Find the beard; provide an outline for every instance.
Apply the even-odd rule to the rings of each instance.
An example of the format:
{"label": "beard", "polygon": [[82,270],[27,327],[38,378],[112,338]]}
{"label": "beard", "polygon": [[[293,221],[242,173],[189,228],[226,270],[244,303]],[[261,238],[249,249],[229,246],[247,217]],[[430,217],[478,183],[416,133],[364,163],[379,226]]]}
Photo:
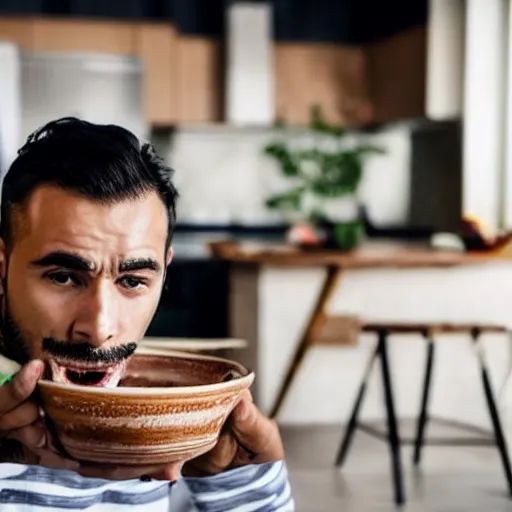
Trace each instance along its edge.
{"label": "beard", "polygon": [[134,352],[137,347],[137,342],[131,342],[107,348],[99,348],[93,347],[86,343],[76,343],[63,341],[48,337],[43,339],[42,344],[43,352],[51,357],[67,360],[72,362],[90,364],[99,364],[109,366],[123,361],[129,358]]}
{"label": "beard", "polygon": [[1,302],[0,307],[0,352],[5,356],[23,366],[30,361],[29,345],[24,338],[21,330],[11,314],[8,302],[7,283],[7,279],[5,278],[0,281]]}
{"label": "beard", "polygon": [[[77,342],[61,340],[51,337],[43,337],[39,342],[39,347],[46,360],[44,378],[55,380],[57,371],[53,360],[63,361],[68,364],[82,368],[87,367],[111,367],[118,366],[124,369],[124,364],[133,354],[137,348],[138,342],[130,342],[105,348],[92,346],[86,342]],[[5,281],[4,280],[2,303],[2,312],[0,328],[0,352],[6,357],[16,362],[22,366],[29,362],[33,357],[30,348],[30,344],[23,335],[23,331],[11,312],[6,293]]]}
{"label": "beard", "polygon": [[24,338],[19,327],[10,312],[6,304],[4,304],[1,321],[0,330],[0,352],[8,358],[23,366],[30,361],[31,357],[29,351],[28,344]]}

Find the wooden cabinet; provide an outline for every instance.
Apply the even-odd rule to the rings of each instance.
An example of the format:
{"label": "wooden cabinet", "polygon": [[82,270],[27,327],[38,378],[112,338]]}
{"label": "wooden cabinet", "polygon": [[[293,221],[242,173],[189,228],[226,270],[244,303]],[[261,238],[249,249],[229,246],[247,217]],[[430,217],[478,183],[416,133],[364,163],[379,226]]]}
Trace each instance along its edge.
{"label": "wooden cabinet", "polygon": [[177,92],[179,85],[176,75],[177,63],[177,35],[171,24],[157,24],[122,22],[110,20],[60,19],[53,18],[9,17],[0,19],[0,39],[12,41],[24,50],[47,52],[72,52],[105,53],[140,57],[144,70],[144,97],[146,121],[153,126],[168,126],[178,121],[178,105]]}
{"label": "wooden cabinet", "polygon": [[111,21],[99,21],[68,19],[58,19],[25,17],[13,18],[0,18],[0,39],[13,41],[25,50],[52,52],[88,52],[111,53],[125,55],[133,55],[135,51],[135,24]]}
{"label": "wooden cabinet", "polygon": [[178,44],[178,64],[176,70],[177,74],[179,103],[178,116],[178,121],[184,123],[203,123],[220,122],[222,118],[222,102],[223,92],[222,88],[223,66],[221,55],[221,45],[217,41],[196,37],[180,37]]}
{"label": "wooden cabinet", "polygon": [[154,126],[169,126],[177,121],[179,104],[177,72],[178,64],[178,39],[175,29],[169,24],[143,24],[136,25],[136,34],[135,39],[136,53],[142,61],[144,68],[144,97],[146,116],[147,121]]}
{"label": "wooden cabinet", "polygon": [[309,120],[309,111],[312,105],[320,105],[327,119],[332,122],[356,126],[361,126],[423,116],[425,99],[426,36],[425,27],[416,27],[377,42],[365,45],[315,44],[292,44],[276,43],[275,48],[275,64],[274,71],[277,115],[292,124],[307,124]]}
{"label": "wooden cabinet", "polygon": [[426,72],[427,52],[427,36],[425,27],[416,27],[371,45],[366,49],[368,66],[368,82],[371,87],[373,110],[372,122],[381,123],[407,118],[421,117],[425,115]]}
{"label": "wooden cabinet", "polygon": [[[286,119],[290,124],[303,125],[308,124],[311,106],[320,105],[329,121],[354,126],[362,126],[424,115],[426,40],[425,27],[409,28],[394,36],[366,45],[352,45],[305,43],[274,43],[274,69],[276,117]],[[225,62],[222,44],[216,39],[178,34],[170,23],[150,23],[131,21],[28,17],[0,18],[0,39],[12,40],[23,49],[52,52],[78,52],[107,53],[139,56],[144,68],[144,96],[146,120],[150,125],[163,127],[181,123],[217,123],[223,121],[224,79]]]}
{"label": "wooden cabinet", "polygon": [[8,17],[6,18],[0,18],[0,40],[10,41],[16,44],[23,49],[31,49],[33,46],[33,34],[31,28],[33,23],[31,19],[25,17],[21,18],[13,17]]}
{"label": "wooden cabinet", "polygon": [[99,21],[72,19],[55,19],[45,18],[43,19],[35,19],[32,24],[33,49],[37,51],[58,52],[75,52],[108,53],[123,55],[135,55],[135,26],[130,23],[111,21]]}
{"label": "wooden cabinet", "polygon": [[360,124],[368,123],[372,116],[370,93],[366,76],[366,61],[363,49],[357,46],[345,46],[330,44],[294,44],[277,43],[275,47],[274,71],[276,107],[277,116],[291,124],[306,125],[310,122],[310,110],[312,106],[319,105],[328,121],[335,123]]}

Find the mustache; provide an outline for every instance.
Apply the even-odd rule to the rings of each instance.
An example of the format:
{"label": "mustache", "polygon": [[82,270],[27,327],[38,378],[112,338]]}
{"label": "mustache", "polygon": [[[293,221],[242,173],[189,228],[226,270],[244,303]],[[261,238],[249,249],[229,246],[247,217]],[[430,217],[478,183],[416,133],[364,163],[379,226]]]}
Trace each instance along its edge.
{"label": "mustache", "polygon": [[95,363],[115,364],[129,358],[135,351],[137,347],[137,342],[132,342],[108,348],[97,348],[85,343],[76,343],[63,341],[52,338],[44,338],[42,342],[43,351],[52,356],[84,362]]}

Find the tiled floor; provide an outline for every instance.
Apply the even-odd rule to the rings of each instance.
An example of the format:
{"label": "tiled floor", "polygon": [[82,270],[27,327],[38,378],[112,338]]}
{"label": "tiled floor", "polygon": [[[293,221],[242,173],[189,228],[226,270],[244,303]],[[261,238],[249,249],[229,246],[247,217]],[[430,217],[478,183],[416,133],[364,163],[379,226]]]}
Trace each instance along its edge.
{"label": "tiled floor", "polygon": [[[291,475],[292,488],[299,512],[389,512],[397,509],[393,504],[389,468],[388,447],[383,443],[358,430],[344,468],[337,470],[333,463],[342,431],[332,427],[283,427],[282,431],[286,449],[286,456]],[[406,484],[407,504],[401,509],[408,512],[512,512],[512,499],[507,495],[505,481],[499,457],[495,447],[450,447],[426,446],[421,468],[418,472],[412,465],[412,452],[410,447],[403,447],[402,454]],[[430,435],[461,435],[461,431],[455,431],[446,427],[432,427]]]}

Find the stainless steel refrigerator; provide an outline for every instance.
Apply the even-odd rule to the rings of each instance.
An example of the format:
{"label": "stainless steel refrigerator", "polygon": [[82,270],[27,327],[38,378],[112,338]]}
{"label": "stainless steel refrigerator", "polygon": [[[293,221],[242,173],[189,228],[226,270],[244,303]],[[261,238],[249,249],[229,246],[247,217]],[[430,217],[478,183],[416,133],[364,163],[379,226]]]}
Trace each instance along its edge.
{"label": "stainless steel refrigerator", "polygon": [[134,57],[103,54],[21,52],[14,44],[0,41],[0,168],[3,175],[19,148],[30,133],[50,120],[65,116],[73,116],[94,122],[118,124],[132,131],[141,138],[148,138],[149,130],[144,118],[142,81],[143,71],[141,63]]}

